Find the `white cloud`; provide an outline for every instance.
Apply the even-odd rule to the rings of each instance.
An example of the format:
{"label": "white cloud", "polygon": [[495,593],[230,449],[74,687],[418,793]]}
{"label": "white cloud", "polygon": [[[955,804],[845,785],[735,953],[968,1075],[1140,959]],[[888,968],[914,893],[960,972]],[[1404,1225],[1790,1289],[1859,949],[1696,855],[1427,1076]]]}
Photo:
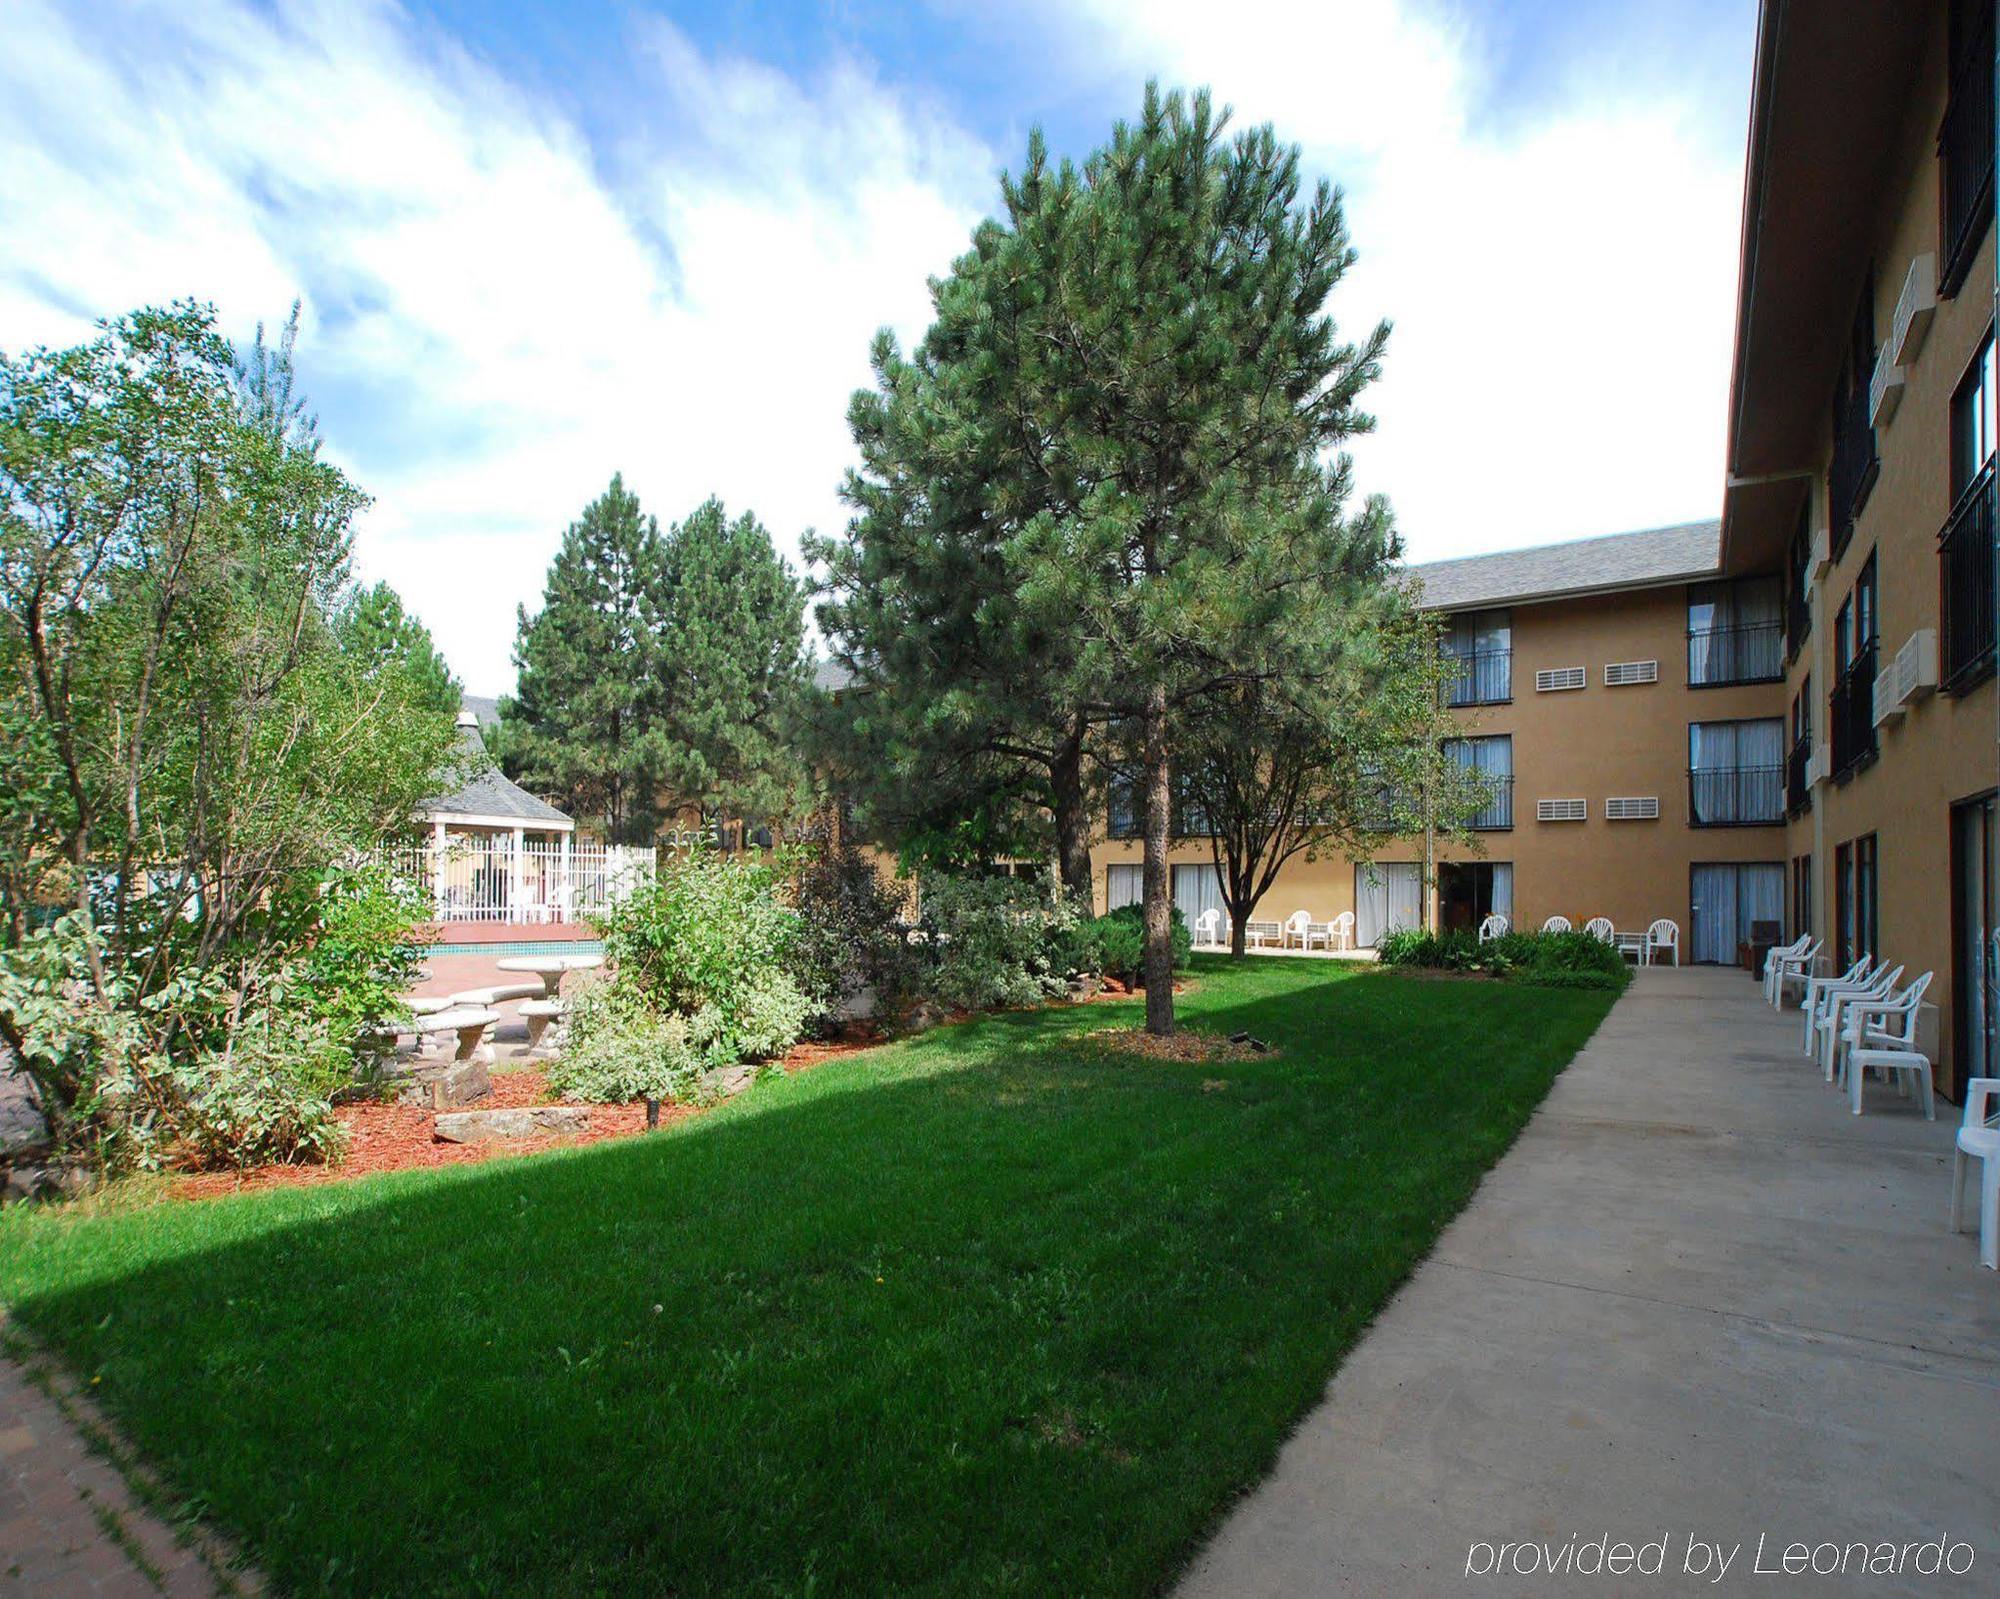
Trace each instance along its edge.
{"label": "white cloud", "polygon": [[1187,0],[1093,0],[1091,48],[1135,83],[1151,72],[1171,83],[1209,84],[1244,124],[1269,121],[1304,149],[1309,169],[1343,184],[1359,262],[1332,305],[1350,337],[1387,316],[1394,324],[1383,380],[1366,401],[1380,425],[1354,449],[1362,488],[1390,494],[1413,559],[1420,560],[1715,515],[1720,503],[1750,40],[1745,36],[1738,97],[1719,95],[1705,64],[1678,86],[1665,75],[1565,73],[1554,96],[1489,128],[1474,112],[1484,88],[1482,37],[1463,15],[1407,0],[1339,0],[1339,4],[1243,0],[1221,9]]}
{"label": "white cloud", "polygon": [[919,334],[928,309],[924,280],[961,249],[990,187],[991,160],[973,140],[890,94],[853,63],[836,63],[819,85],[801,85],[749,62],[704,59],[663,22],[644,25],[645,89],[674,114],[672,146],[618,151],[623,178],[614,189],[579,131],[386,5],[351,11],[227,7],[190,16],[150,10],[85,32],[72,14],[29,7],[9,24],[23,45],[0,74],[0,322],[7,344],[80,336],[90,317],[185,293],[215,300],[234,334],[306,294],[302,363],[321,396],[330,451],[377,497],[358,544],[363,571],[395,582],[474,690],[506,687],[514,604],[534,604],[561,528],[617,469],[663,519],[684,514],[710,492],[758,511],[784,547],[807,525],[838,525],[837,482],[850,454],[843,414],[878,325]]}

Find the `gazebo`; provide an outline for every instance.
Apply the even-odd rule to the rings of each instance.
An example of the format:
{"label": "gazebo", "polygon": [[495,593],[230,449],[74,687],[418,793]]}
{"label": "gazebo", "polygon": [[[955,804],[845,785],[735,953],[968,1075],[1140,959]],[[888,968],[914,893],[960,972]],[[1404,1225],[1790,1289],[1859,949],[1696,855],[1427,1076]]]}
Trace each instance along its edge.
{"label": "gazebo", "polygon": [[458,726],[468,754],[469,776],[455,792],[425,802],[419,814],[430,830],[426,878],[441,921],[547,922],[568,920],[575,903],[574,821],[563,812],[526,791],[501,773],[484,747],[479,715],[469,706],[458,713]]}

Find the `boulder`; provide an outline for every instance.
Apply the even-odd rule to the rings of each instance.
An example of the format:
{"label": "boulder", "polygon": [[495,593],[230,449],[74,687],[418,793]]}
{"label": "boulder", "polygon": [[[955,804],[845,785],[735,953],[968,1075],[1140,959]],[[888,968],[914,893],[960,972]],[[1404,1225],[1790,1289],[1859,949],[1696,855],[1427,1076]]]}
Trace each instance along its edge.
{"label": "boulder", "polygon": [[389,1078],[397,1103],[440,1110],[473,1103],[488,1096],[492,1090],[487,1065],[478,1059],[436,1062],[418,1059],[406,1070],[393,1073]]}
{"label": "boulder", "polygon": [[579,1106],[546,1105],[446,1113],[436,1116],[433,1135],[440,1140],[461,1143],[498,1139],[587,1132],[589,1122],[587,1110]]}

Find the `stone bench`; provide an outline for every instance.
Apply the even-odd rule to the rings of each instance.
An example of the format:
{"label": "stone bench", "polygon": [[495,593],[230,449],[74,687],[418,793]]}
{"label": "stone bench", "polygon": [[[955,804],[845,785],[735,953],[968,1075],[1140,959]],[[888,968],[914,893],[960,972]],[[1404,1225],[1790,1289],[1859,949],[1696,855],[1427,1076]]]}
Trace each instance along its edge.
{"label": "stone bench", "polygon": [[518,1010],[527,1027],[527,1047],[531,1051],[541,1047],[544,1036],[551,1023],[560,1019],[565,1014],[565,1006],[560,999],[536,998],[524,1000]]}

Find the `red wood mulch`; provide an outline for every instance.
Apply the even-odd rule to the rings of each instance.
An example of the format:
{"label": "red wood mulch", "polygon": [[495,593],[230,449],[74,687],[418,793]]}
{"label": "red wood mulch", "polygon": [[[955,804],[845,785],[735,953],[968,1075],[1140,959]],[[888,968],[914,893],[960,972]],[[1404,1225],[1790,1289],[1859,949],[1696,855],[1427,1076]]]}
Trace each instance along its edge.
{"label": "red wood mulch", "polygon": [[[168,1192],[175,1199],[204,1199],[246,1190],[342,1181],[382,1172],[478,1162],[490,1158],[593,1143],[645,1132],[644,1103],[589,1106],[589,1132],[578,1135],[483,1141],[463,1144],[434,1139],[434,1110],[368,1101],[338,1108],[335,1115],[348,1131],[347,1153],[339,1165],[279,1164],[245,1170],[197,1173],[179,1177]],[[493,1073],[491,1095],[461,1109],[482,1110],[529,1106],[547,1102],[546,1073],[538,1067]],[[786,1071],[797,1071],[871,1047],[880,1040],[856,1038],[796,1045],[783,1060]],[[700,1114],[695,1108],[662,1105],[662,1125]]]}

